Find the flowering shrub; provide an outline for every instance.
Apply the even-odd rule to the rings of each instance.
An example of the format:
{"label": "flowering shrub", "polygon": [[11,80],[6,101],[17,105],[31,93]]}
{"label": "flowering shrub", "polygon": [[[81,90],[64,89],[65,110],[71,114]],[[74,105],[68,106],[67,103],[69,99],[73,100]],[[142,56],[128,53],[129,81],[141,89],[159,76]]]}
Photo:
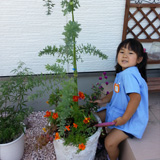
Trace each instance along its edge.
{"label": "flowering shrub", "polygon": [[31,113],[32,109],[31,107],[27,107],[28,98],[29,94],[29,91],[32,91],[33,87],[36,86],[37,80],[32,77],[33,73],[31,72],[29,68],[25,67],[25,63],[20,61],[16,69],[12,70],[12,74],[16,74],[17,75],[13,77],[9,77],[5,80],[0,81],[0,144],[3,144],[11,142],[16,139],[24,132],[24,128],[25,126],[23,122],[27,116]]}
{"label": "flowering shrub", "polygon": [[[104,87],[102,86],[103,82],[106,86],[107,85],[109,84],[108,81],[105,81],[108,79],[107,74],[106,72],[103,72],[102,76],[99,77],[99,82],[92,86],[92,90],[94,91],[92,95],[91,95],[93,100],[95,100],[99,99],[99,98],[103,92],[104,91]],[[109,94],[108,90],[105,94]]]}
{"label": "flowering shrub", "polygon": [[108,79],[107,74],[106,72],[103,72],[102,76],[99,77],[99,81],[96,84],[92,85],[92,94],[90,96],[85,94],[85,99],[86,105],[85,103],[85,108],[87,112],[93,111],[97,111],[98,107],[96,103],[90,103],[91,100],[94,101],[101,98],[103,96],[109,94],[108,90],[105,94],[104,91],[104,85],[108,85],[109,84],[107,80]]}

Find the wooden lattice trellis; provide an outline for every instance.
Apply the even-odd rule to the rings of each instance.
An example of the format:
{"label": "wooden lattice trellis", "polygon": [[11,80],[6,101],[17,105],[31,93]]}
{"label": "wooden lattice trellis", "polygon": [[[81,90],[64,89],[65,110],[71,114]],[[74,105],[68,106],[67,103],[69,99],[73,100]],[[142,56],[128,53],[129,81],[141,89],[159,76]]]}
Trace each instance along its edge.
{"label": "wooden lattice trellis", "polygon": [[[147,42],[160,41],[160,2],[159,0],[152,0],[152,3],[151,0],[137,0],[139,1],[134,0],[134,3],[131,3],[132,0],[126,0],[126,4],[124,22],[122,40],[123,40],[127,38],[133,38],[137,39],[142,42]],[[146,26],[142,25],[142,21],[144,21],[148,24],[144,25]],[[144,8],[148,8],[148,12],[144,12]],[[153,19],[150,19],[150,15],[152,14]],[[135,22],[129,25],[129,23],[130,21]],[[135,32],[135,28],[138,28],[139,31],[137,33],[137,29]],[[139,18],[140,17],[136,15],[140,14],[141,16],[140,20]],[[131,12],[132,9],[134,9],[134,12]],[[131,37],[127,37],[127,35],[130,36],[132,36]],[[148,32],[151,30],[152,30],[152,32]],[[159,25],[154,25],[157,24]],[[159,10],[157,10],[158,8]]]}

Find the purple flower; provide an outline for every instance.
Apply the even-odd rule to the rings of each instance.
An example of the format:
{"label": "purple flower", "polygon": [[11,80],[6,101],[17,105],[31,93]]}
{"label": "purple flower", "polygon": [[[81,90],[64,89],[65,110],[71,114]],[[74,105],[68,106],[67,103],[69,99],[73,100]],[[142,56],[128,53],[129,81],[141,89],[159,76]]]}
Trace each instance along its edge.
{"label": "purple flower", "polygon": [[93,96],[93,99],[96,100],[98,98],[95,96]]}
{"label": "purple flower", "polygon": [[99,80],[102,80],[102,77],[99,77]]}
{"label": "purple flower", "polygon": [[107,85],[110,83],[106,82],[104,83]]}
{"label": "purple flower", "polygon": [[106,74],[106,72],[103,72],[104,77]]}
{"label": "purple flower", "polygon": [[107,94],[109,94],[108,90],[106,93]]}
{"label": "purple flower", "polygon": [[99,85],[99,83],[95,84],[98,85]]}
{"label": "purple flower", "polygon": [[103,78],[107,79],[109,77],[106,76]]}
{"label": "purple flower", "polygon": [[102,89],[104,87],[100,86],[99,89]]}

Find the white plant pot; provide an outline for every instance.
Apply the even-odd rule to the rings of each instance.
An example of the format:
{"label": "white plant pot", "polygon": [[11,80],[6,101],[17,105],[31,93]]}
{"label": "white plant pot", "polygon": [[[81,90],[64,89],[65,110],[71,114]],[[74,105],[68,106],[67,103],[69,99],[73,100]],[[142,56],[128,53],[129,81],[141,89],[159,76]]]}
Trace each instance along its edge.
{"label": "white plant pot", "polygon": [[[103,128],[99,127],[97,131],[90,137],[89,138],[87,142],[85,150],[83,150],[78,153],[77,154],[77,150],[78,148],[74,146],[68,145],[70,146],[64,146],[63,143],[64,143],[63,139],[55,140],[53,142],[54,146],[57,159],[58,160],[94,160],[95,155],[97,147],[98,139],[101,133],[101,129]],[[96,115],[95,116],[97,120],[99,124],[100,122],[101,124],[101,122],[100,118]]]}
{"label": "white plant pot", "polygon": [[0,144],[0,160],[20,160],[22,158],[24,151],[24,132],[20,137],[13,141],[9,143],[4,144]]}

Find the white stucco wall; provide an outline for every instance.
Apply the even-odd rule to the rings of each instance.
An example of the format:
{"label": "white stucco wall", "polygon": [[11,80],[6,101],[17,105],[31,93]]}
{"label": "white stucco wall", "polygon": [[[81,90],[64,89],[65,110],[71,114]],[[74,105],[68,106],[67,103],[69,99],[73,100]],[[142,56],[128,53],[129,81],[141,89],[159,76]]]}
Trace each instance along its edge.
{"label": "white stucco wall", "polygon": [[[52,15],[48,16],[46,14],[46,7],[43,6],[44,2],[41,0],[0,0],[0,76],[6,76],[11,75],[10,71],[15,68],[20,60],[26,63],[27,66],[32,69],[33,73],[46,73],[44,65],[48,63],[51,64],[54,62],[55,58],[48,56],[38,57],[38,52],[44,48],[45,46],[54,44],[58,46],[58,45],[63,43],[63,37],[61,34],[63,31],[63,27],[70,18],[70,16],[64,17],[62,12],[60,4],[61,0],[55,1],[55,6]],[[125,0],[91,0],[93,1],[85,0],[80,0],[81,7],[75,13],[75,20],[79,22],[81,25],[82,30],[79,36],[78,43],[84,43],[82,44],[90,43],[95,46],[108,56],[108,59],[103,61],[95,57],[91,57],[87,55],[84,56],[84,63],[78,63],[78,71],[81,72],[104,71],[110,71],[114,70],[116,49],[118,45],[121,41],[122,35],[124,14],[125,4]],[[148,68],[160,68],[160,64],[155,65],[149,65]],[[151,44],[143,44],[146,49],[150,48]],[[66,66],[69,72],[72,72],[72,66]]]}

